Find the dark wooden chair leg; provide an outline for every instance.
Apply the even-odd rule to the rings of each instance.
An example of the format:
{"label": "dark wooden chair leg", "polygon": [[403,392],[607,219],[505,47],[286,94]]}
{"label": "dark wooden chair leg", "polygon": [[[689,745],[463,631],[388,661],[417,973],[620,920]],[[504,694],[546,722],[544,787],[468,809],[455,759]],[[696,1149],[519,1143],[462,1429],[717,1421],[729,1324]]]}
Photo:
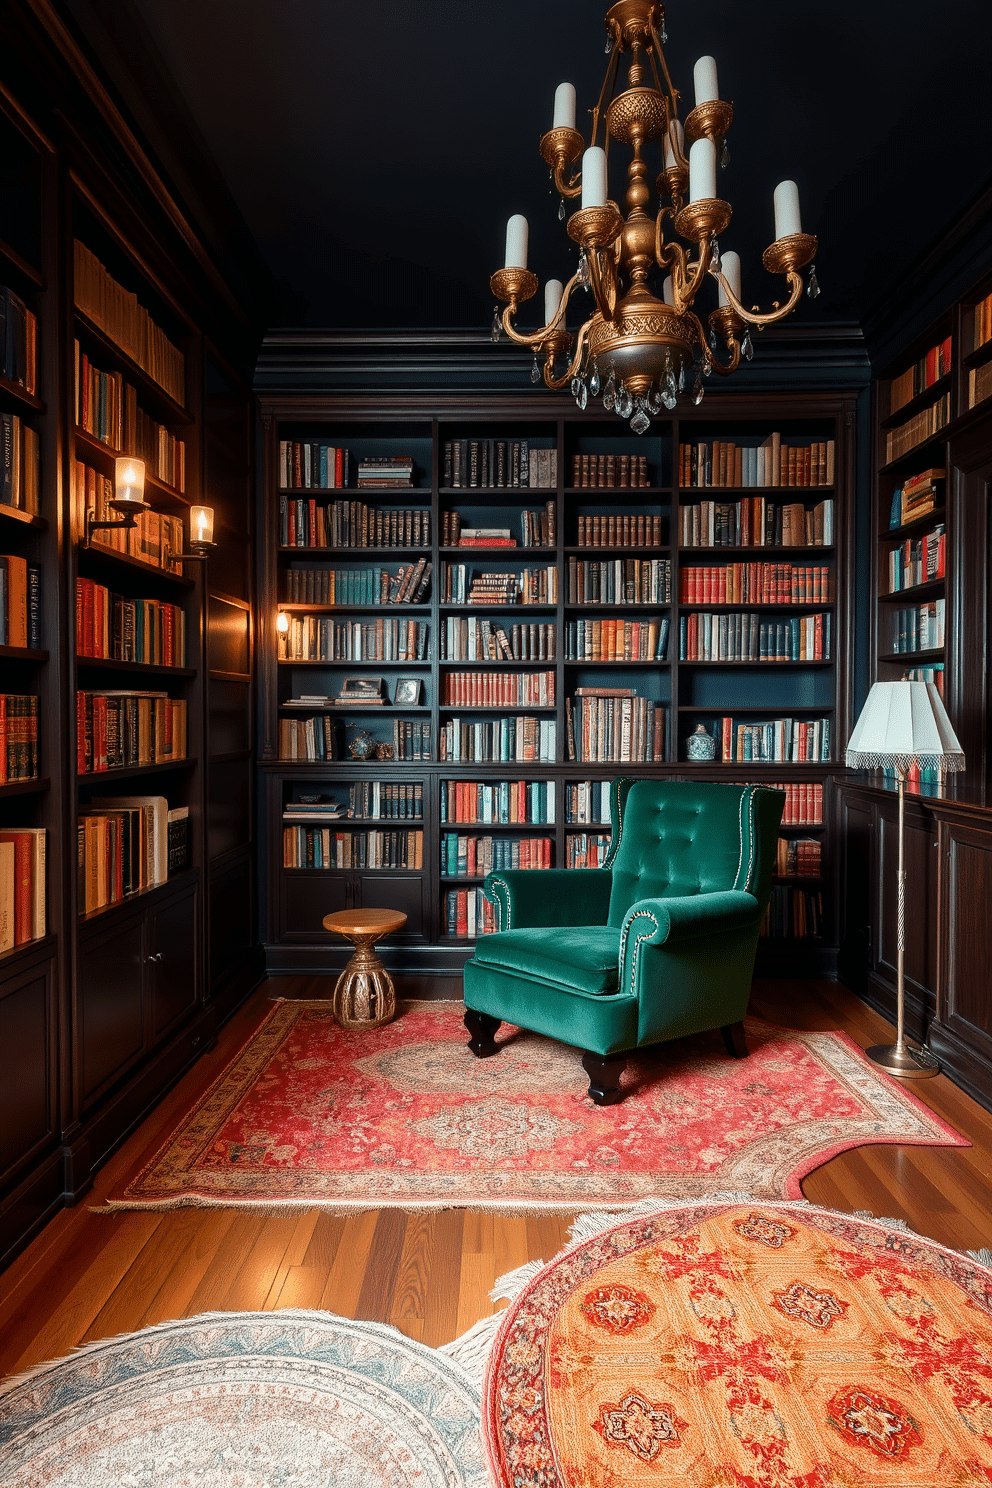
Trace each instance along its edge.
{"label": "dark wooden chair leg", "polygon": [[744,1025],[742,1020],[734,1024],[722,1027],[721,1031],[727,1052],[731,1056],[737,1058],[744,1058],[748,1056],[749,1052],[746,1041]]}
{"label": "dark wooden chair leg", "polygon": [[603,1056],[587,1051],[582,1057],[583,1068],[590,1077],[588,1096],[598,1105],[608,1105],[620,1102],[624,1098],[619,1086],[620,1079],[628,1061],[625,1055]]}
{"label": "dark wooden chair leg", "polygon": [[500,1052],[500,1046],[495,1043],[494,1035],[502,1024],[500,1020],[483,1013],[468,1009],[464,1016],[464,1024],[471,1036],[468,1043],[469,1048],[477,1058],[488,1058]]}

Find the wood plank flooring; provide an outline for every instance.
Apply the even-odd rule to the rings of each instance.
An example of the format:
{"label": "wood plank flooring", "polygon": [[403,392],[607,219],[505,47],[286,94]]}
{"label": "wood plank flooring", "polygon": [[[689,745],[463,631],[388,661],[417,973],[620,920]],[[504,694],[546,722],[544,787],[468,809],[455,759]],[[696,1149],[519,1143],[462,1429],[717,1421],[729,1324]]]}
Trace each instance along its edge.
{"label": "wood plank flooring", "polygon": [[[283,978],[260,989],[223,1029],[216,1048],[205,1055],[101,1172],[83,1203],[57,1217],[0,1279],[0,1376],[20,1372],[84,1343],[176,1317],[214,1310],[265,1310],[300,1306],[386,1322],[432,1346],[449,1341],[493,1309],[487,1294],[497,1277],[529,1260],[550,1258],[567,1239],[569,1216],[507,1216],[454,1209],[426,1215],[385,1210],[341,1218],[314,1211],[290,1215],[188,1209],[169,1213],[92,1214],[117,1180],[152,1154],[171,1125],[195,1100],[265,1015],[269,996],[327,996],[327,981]],[[914,1085],[915,1093],[974,1143],[970,1149],[871,1145],[837,1157],[810,1175],[802,1187],[811,1202],[905,1219],[917,1230],[957,1249],[992,1245],[992,1116],[942,1076]],[[862,1046],[892,1038],[888,1025],[841,986],[832,982],[768,981],[756,983],[751,1010],[772,1022],[803,1029],[844,1029]],[[411,983],[406,995],[425,995],[425,986]],[[459,984],[450,981],[441,995],[453,996]]]}

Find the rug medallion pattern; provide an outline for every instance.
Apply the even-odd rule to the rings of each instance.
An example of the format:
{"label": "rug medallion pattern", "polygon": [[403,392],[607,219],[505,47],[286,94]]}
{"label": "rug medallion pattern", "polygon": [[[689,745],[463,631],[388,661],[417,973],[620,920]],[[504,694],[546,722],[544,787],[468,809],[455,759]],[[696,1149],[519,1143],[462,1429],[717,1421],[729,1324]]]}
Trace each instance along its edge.
{"label": "rug medallion pattern", "polygon": [[628,1220],[562,1253],[533,1279],[507,1310],[490,1357],[482,1404],[486,1446],[494,1481],[505,1488],[718,1488],[987,1488],[992,1482],[992,1272],[968,1258],[891,1225],[803,1205],[737,1206],[687,1205]]}
{"label": "rug medallion pattern", "polygon": [[170,1207],[183,1204],[320,1205],[341,1211],[382,1206],[437,1208],[452,1205],[561,1212],[633,1202],[646,1197],[697,1198],[742,1191],[772,1198],[800,1195],[799,1179],[830,1156],[864,1142],[959,1143],[963,1141],[913,1096],[873,1070],[853,1044],[837,1033],[795,1033],[756,1022],[749,1024],[750,1058],[728,1059],[718,1033],[666,1044],[637,1058],[623,1077],[630,1093],[620,1105],[601,1109],[589,1102],[578,1050],[505,1025],[500,1055],[479,1061],[467,1050],[461,1003],[412,1002],[391,1025],[370,1032],[339,1029],[326,1002],[278,1002],[254,1035],[142,1172],[111,1197],[111,1205]]}

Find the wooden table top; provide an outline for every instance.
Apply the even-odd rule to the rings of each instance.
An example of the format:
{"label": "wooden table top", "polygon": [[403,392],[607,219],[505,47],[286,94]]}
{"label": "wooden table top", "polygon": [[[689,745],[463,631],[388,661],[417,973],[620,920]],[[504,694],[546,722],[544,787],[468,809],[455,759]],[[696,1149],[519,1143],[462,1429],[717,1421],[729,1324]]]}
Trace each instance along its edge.
{"label": "wooden table top", "polygon": [[407,914],[391,910],[370,908],[341,911],[328,914],[323,919],[322,924],[326,930],[342,934],[346,937],[375,935],[384,936],[402,928],[407,920]]}

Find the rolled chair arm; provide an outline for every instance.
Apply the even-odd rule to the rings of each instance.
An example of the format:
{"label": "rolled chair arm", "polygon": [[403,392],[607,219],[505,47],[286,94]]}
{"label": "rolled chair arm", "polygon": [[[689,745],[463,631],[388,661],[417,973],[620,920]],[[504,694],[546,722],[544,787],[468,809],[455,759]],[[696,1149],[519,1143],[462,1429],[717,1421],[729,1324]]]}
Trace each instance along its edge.
{"label": "rolled chair arm", "polygon": [[498,908],[500,931],[541,926],[550,928],[586,925],[605,925],[608,919],[612,874],[609,869],[518,869],[494,871],[487,876],[484,885],[485,896]]}
{"label": "rolled chair arm", "polygon": [[758,917],[759,907],[756,897],[745,891],[728,890],[714,893],[638,901],[626,914],[621,933],[621,960],[632,933],[642,943],[656,946],[666,942],[677,942],[697,936],[714,934],[752,927]]}

